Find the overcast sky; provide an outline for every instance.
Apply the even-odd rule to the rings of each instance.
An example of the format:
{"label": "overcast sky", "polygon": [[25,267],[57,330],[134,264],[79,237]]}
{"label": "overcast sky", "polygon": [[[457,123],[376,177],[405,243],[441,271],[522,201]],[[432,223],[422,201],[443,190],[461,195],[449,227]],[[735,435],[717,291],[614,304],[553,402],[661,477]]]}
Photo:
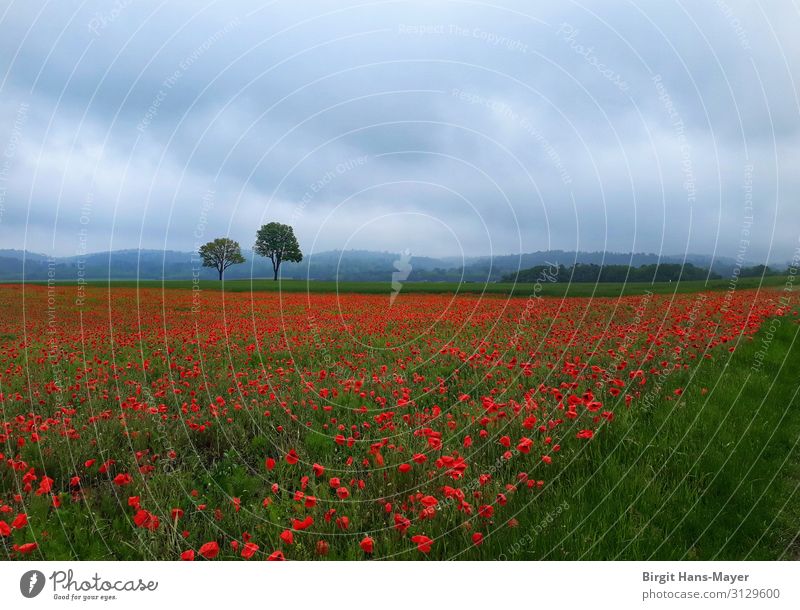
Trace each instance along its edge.
{"label": "overcast sky", "polygon": [[799,244],[800,231],[800,14],[792,0],[718,0],[453,2],[279,1],[258,3],[233,1],[5,1],[0,9],[0,246],[62,255],[135,247],[189,250],[214,237],[228,235],[250,248],[258,225],[274,220],[293,224],[304,252],[338,249],[410,250],[415,255],[503,254],[548,249],[712,253],[755,261],[788,261]]}

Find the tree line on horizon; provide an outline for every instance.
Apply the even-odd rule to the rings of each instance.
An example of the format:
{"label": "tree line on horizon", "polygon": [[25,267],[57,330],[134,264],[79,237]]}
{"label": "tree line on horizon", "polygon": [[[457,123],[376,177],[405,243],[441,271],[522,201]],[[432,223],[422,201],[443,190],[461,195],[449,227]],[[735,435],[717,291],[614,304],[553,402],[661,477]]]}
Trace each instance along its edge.
{"label": "tree line on horizon", "polygon": [[[514,273],[504,275],[500,280],[504,282],[529,283],[542,282],[607,283],[642,282],[670,282],[715,279],[722,279],[721,275],[690,263],[680,264],[674,263],[648,264],[637,267],[626,265],[604,265],[577,263],[569,267],[562,265],[540,265]],[[759,277],[780,274],[766,265],[757,265],[752,267],[742,267],[738,272],[739,277]]]}

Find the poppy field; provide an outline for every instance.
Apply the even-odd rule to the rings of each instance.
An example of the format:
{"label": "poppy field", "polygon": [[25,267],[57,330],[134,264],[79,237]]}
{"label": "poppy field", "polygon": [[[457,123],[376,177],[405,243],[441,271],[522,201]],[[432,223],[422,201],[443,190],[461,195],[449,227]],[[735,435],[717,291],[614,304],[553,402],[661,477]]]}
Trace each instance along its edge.
{"label": "poppy field", "polygon": [[275,560],[790,559],[800,555],[798,387],[798,303],[779,289],[634,295],[617,298],[532,298],[490,295],[402,294],[393,301],[381,294],[199,291],[155,288],[6,285],[0,293],[0,559],[181,560]]}

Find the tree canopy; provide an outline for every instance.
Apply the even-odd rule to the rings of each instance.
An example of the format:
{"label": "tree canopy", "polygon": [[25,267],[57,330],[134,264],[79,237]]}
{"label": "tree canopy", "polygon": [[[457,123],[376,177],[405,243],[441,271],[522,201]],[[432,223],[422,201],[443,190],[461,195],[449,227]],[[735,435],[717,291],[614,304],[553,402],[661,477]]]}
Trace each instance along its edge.
{"label": "tree canopy", "polygon": [[246,259],[242,256],[239,243],[229,238],[218,238],[207,243],[200,247],[199,252],[204,267],[209,267],[216,268],[219,273],[219,279],[222,280],[224,271],[232,265],[244,263]]}
{"label": "tree canopy", "polygon": [[279,268],[283,261],[301,262],[303,257],[292,227],[278,222],[271,222],[264,225],[257,231],[254,248],[255,254],[271,259],[274,273],[274,280],[277,280]]}

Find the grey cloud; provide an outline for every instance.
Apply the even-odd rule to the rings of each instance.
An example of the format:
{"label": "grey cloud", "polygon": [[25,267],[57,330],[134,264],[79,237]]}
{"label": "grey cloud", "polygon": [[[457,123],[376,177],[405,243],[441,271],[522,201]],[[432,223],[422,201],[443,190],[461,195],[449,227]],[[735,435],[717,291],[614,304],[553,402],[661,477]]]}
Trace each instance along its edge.
{"label": "grey cloud", "polygon": [[[799,128],[797,11],[789,0],[766,3],[590,2],[585,6],[505,1],[497,5],[415,2],[382,3],[276,2],[257,10],[249,3],[121,1],[49,4],[38,18],[39,7],[15,0],[0,25],[0,145],[17,142],[3,178],[0,235],[5,246],[71,255],[86,198],[92,199],[90,250],[143,246],[192,249],[199,218],[208,215],[207,230],[225,232],[249,245],[257,223],[274,218],[295,224],[301,240],[319,250],[344,247],[411,250],[420,255],[529,251],[549,248],[735,254],[743,222],[745,169],[752,163],[755,217],[748,259],[785,261],[792,256],[799,234],[795,144]],[[19,105],[28,104],[27,121],[14,131]],[[203,212],[203,199],[213,187],[213,207]],[[337,166],[367,160],[340,172]]]}

